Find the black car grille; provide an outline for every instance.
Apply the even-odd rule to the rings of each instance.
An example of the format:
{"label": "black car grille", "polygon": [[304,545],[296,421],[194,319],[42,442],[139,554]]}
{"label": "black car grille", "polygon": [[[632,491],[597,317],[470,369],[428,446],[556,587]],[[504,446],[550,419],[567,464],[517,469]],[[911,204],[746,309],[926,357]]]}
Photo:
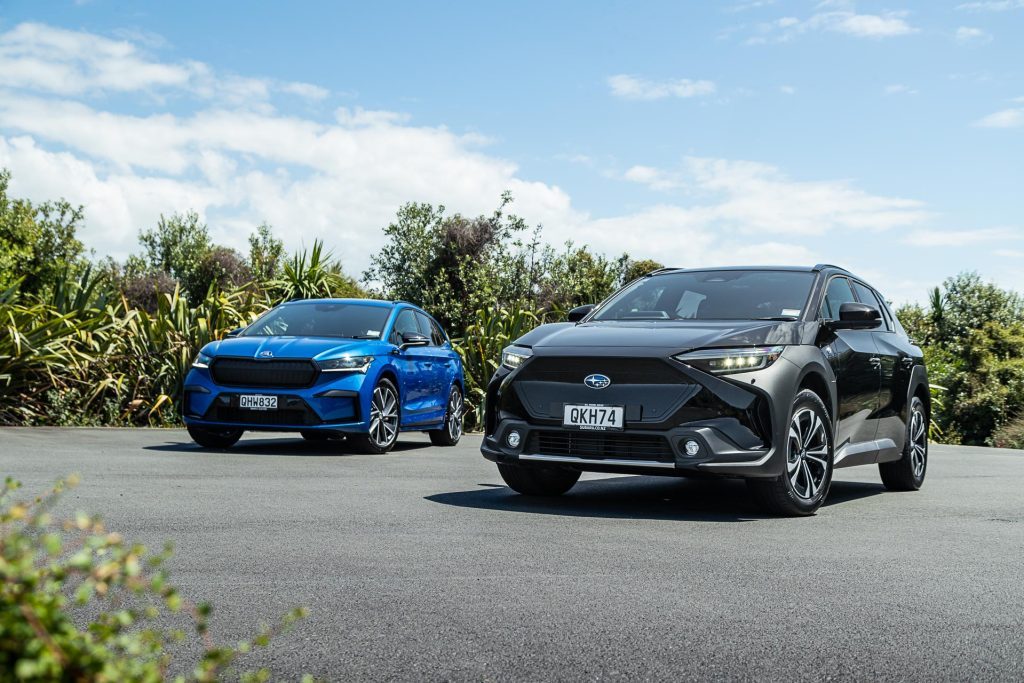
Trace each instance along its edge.
{"label": "black car grille", "polygon": [[265,361],[229,358],[215,359],[211,366],[211,373],[214,381],[220,386],[266,388],[298,388],[311,386],[317,378],[318,369],[311,361],[297,360],[279,360]]}
{"label": "black car grille", "polygon": [[586,377],[596,372],[609,376],[613,384],[672,384],[687,383],[691,381],[682,373],[667,362],[657,358],[622,358],[603,356],[579,357],[541,356],[532,358],[520,371],[515,379],[523,381],[551,382],[581,384]]}
{"label": "black car grille", "polygon": [[317,424],[321,422],[307,411],[294,409],[284,409],[267,411],[247,410],[231,407],[220,406],[211,410],[206,419],[219,422],[238,423],[257,425],[289,426]]}
{"label": "black car grille", "polygon": [[529,437],[524,453],[567,456],[592,459],[608,459],[669,462],[674,462],[674,455],[666,438],[658,435],[645,435],[603,432],[586,432],[543,430],[534,430]]}

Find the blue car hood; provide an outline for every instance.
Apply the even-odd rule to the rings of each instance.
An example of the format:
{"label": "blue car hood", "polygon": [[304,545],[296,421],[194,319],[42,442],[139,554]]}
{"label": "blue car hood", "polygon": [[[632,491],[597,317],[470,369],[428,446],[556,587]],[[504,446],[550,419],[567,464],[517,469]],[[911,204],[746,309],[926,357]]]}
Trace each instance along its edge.
{"label": "blue car hood", "polygon": [[230,338],[208,344],[202,352],[211,356],[268,359],[313,359],[330,358],[342,355],[371,355],[380,351],[383,345],[379,340],[356,340],[335,338],[282,336],[264,337],[251,336]]}

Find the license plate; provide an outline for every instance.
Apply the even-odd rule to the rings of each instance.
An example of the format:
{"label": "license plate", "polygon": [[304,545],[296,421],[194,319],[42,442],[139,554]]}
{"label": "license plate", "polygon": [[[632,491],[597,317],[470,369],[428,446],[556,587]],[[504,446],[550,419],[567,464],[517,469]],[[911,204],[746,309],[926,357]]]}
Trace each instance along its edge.
{"label": "license plate", "polygon": [[272,395],[240,395],[239,400],[239,406],[241,409],[258,410],[276,410],[278,406],[277,399],[279,397]]}
{"label": "license plate", "polygon": [[594,405],[573,405],[565,404],[563,415],[563,427],[573,427],[585,430],[621,430],[624,426],[624,407],[620,406]]}

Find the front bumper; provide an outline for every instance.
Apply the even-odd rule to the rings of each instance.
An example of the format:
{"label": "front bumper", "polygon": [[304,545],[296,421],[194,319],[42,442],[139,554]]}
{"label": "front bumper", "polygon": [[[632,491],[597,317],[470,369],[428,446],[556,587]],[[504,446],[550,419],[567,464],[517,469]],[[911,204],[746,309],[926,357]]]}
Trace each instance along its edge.
{"label": "front bumper", "polygon": [[[663,370],[646,357],[641,364],[633,358],[560,358],[526,373],[536,356],[516,370],[499,369],[488,387],[485,433],[480,449],[484,457],[495,462],[540,467],[562,467],[592,471],[686,476],[695,473],[748,477],[776,477],[785,470],[785,456],[775,445],[784,444],[790,408],[799,378],[799,368],[784,356],[764,370],[719,377],[711,375],[662,357]],[[559,417],[562,405],[576,401],[626,406],[625,427],[622,431],[584,431],[563,427]],[[613,378],[612,386],[597,393],[585,387],[573,373],[577,366],[580,372],[599,372]],[[511,447],[507,436],[518,431],[518,444]],[[687,442],[695,442],[697,451],[691,456],[686,449]],[[628,370],[632,362],[638,371],[631,376]]]}

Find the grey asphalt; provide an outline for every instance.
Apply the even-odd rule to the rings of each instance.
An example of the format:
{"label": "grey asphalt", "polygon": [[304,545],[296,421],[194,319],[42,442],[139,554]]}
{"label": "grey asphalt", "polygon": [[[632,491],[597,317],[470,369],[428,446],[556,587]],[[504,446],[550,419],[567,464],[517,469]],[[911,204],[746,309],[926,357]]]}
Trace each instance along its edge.
{"label": "grey asphalt", "polygon": [[348,455],[335,444],[313,444],[282,436],[248,435],[229,452],[201,452],[178,430],[0,429],[0,474],[14,475],[33,493],[72,471],[83,479],[62,505],[103,515],[109,528],[154,547],[173,540],[172,579],[190,600],[212,599],[214,637],[230,643],[295,605],[307,605],[311,616],[243,664],[264,665],[286,680],[306,671],[329,680],[941,680],[1024,680],[1024,452],[934,445],[925,488],[913,494],[883,490],[874,467],[839,470],[828,503],[811,519],[772,519],[757,512],[740,482],[589,476],[561,500],[537,501],[513,495],[478,453],[478,437],[467,436],[457,449],[433,448],[421,434],[407,437],[387,456]]}

